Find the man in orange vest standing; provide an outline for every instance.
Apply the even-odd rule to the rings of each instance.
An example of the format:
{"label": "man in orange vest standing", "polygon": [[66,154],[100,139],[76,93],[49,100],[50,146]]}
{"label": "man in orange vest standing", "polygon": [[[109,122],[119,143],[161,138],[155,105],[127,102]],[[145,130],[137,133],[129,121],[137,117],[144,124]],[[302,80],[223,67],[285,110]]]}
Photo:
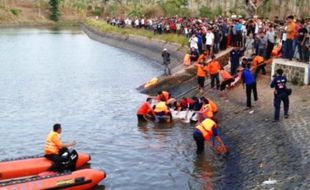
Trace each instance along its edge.
{"label": "man in orange vest standing", "polygon": [[204,141],[208,141],[213,136],[219,144],[220,145],[217,151],[221,153],[226,153],[227,151],[227,150],[221,138],[219,137],[217,127],[217,123],[213,120],[209,118],[207,118],[199,124],[197,125],[193,134],[193,137],[196,142],[197,146],[197,150],[196,153],[199,154],[203,152],[204,148]]}
{"label": "man in orange vest standing", "polygon": [[68,147],[76,145],[76,142],[74,141],[71,143],[67,144],[63,144],[60,139],[60,135],[62,131],[61,125],[57,123],[58,124],[54,124],[53,128],[53,132],[52,130],[47,137],[44,150],[44,154],[47,159],[52,161],[53,163],[51,167],[48,169],[51,171],[61,172],[61,160],[62,162],[61,156],[62,150],[68,148]]}
{"label": "man in orange vest standing", "polygon": [[199,62],[195,64],[195,66],[197,69],[197,76],[198,88],[200,92],[204,92],[204,84],[206,75],[207,67],[205,63],[206,59],[205,57],[202,57]]}
{"label": "man in orange vest standing", "polygon": [[211,88],[213,89],[215,85],[214,83],[216,82],[216,89],[219,90],[220,85],[219,76],[219,72],[221,67],[219,62],[216,60],[214,55],[211,56],[212,60],[208,63],[207,68],[208,71],[211,77]]}

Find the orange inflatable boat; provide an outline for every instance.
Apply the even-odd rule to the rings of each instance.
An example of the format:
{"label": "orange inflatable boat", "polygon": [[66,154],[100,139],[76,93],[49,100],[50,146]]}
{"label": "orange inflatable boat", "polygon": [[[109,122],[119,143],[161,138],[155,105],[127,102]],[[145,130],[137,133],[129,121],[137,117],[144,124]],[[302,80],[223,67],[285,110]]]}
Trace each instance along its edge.
{"label": "orange inflatable boat", "polygon": [[56,174],[58,173],[49,174],[52,172],[46,172],[39,175],[27,177],[8,180],[4,180],[0,181],[0,190],[55,190],[59,189],[74,190],[82,190],[91,189],[95,186],[102,180],[106,177],[106,173],[103,170],[85,169],[74,171],[75,172]]}
{"label": "orange inflatable boat", "polygon": [[[36,156],[38,157],[32,156],[34,157],[26,157],[8,160],[4,160],[0,161],[0,180],[14,178],[25,176],[34,175],[47,171],[50,166],[51,166],[52,162],[42,156],[40,157]],[[82,153],[78,153],[78,159],[76,164],[76,168],[79,168],[85,164],[91,159],[89,154]]]}

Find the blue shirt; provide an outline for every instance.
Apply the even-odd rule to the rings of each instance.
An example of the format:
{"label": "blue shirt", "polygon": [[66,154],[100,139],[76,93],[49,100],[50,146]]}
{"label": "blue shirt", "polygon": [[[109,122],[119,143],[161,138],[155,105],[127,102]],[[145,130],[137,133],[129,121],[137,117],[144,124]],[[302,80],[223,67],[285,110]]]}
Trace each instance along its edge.
{"label": "blue shirt", "polygon": [[242,75],[243,83],[247,84],[245,85],[250,85],[256,82],[254,77],[249,69],[244,69]]}

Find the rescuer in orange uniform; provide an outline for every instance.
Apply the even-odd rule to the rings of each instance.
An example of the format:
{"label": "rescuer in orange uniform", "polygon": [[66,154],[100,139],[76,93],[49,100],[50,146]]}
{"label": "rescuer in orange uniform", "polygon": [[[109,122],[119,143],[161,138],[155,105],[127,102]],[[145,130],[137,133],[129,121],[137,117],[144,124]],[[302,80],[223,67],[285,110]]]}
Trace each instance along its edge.
{"label": "rescuer in orange uniform", "polygon": [[197,146],[197,150],[196,153],[199,154],[203,152],[204,148],[204,141],[208,141],[213,136],[220,145],[218,149],[219,152],[219,149],[221,153],[226,153],[227,151],[227,150],[221,138],[219,137],[217,127],[217,123],[213,120],[209,118],[207,118],[198,125],[197,125],[193,134],[193,137],[196,142]]}
{"label": "rescuer in orange uniform", "polygon": [[220,63],[216,60],[214,55],[212,55],[212,57],[210,58],[212,58],[211,62],[209,62],[207,66],[207,70],[209,73],[211,77],[211,88],[213,89],[215,86],[214,82],[215,83],[216,81],[216,89],[218,90],[220,86],[219,76],[219,72],[221,68]]}
{"label": "rescuer in orange uniform", "polygon": [[45,157],[53,162],[52,166],[48,169],[51,171],[61,172],[62,169],[61,168],[62,157],[61,157],[63,152],[68,151],[67,149],[68,147],[76,145],[76,143],[74,140],[72,143],[66,144],[62,143],[60,139],[60,135],[62,131],[61,125],[57,123],[53,127],[53,131],[51,131],[47,137],[45,145],[44,152]]}
{"label": "rescuer in orange uniform", "polygon": [[252,56],[252,63],[250,69],[252,73],[254,73],[255,78],[257,78],[257,74],[258,75],[261,70],[262,72],[263,73],[261,74],[266,75],[266,70],[265,68],[266,64],[264,58],[264,57],[254,54]]}
{"label": "rescuer in orange uniform", "polygon": [[137,112],[138,123],[139,122],[144,122],[148,121],[152,118],[153,118],[155,113],[154,112],[151,105],[152,99],[153,98],[147,98],[145,102],[140,106]]}
{"label": "rescuer in orange uniform", "polygon": [[206,75],[207,67],[205,62],[205,58],[203,56],[199,62],[195,64],[195,66],[197,69],[197,76],[198,88],[200,92],[203,92],[204,90],[204,84]]}

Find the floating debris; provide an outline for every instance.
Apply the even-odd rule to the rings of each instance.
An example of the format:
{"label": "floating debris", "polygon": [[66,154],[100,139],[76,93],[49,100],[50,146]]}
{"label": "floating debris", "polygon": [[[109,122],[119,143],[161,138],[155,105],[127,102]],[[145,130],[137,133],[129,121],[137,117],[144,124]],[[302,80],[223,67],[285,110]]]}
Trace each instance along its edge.
{"label": "floating debris", "polygon": [[265,185],[273,185],[277,183],[277,180],[269,179],[268,180],[263,182],[262,184]]}

